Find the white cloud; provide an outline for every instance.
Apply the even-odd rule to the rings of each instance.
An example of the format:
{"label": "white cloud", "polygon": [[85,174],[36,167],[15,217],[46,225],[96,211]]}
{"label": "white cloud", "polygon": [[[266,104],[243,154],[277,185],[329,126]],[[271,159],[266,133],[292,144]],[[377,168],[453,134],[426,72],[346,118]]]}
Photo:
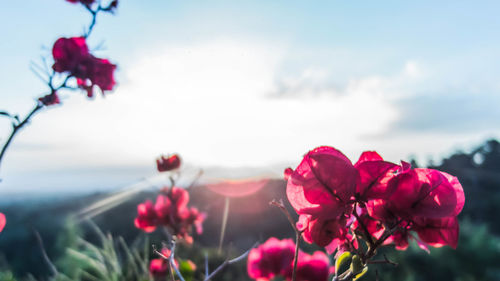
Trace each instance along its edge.
{"label": "white cloud", "polygon": [[[318,145],[333,145],[344,151],[353,161],[363,149],[379,149],[392,160],[396,161],[415,151],[404,137],[388,140],[371,138],[368,145],[366,136],[383,136],[403,114],[393,101],[415,94],[412,87],[425,79],[425,71],[416,61],[408,61],[399,72],[389,76],[377,75],[350,78],[341,85],[332,85],[329,70],[320,66],[309,66],[296,75],[285,76],[280,70],[286,60],[283,49],[273,44],[253,44],[231,41],[217,41],[188,45],[166,46],[143,53],[147,54],[121,70],[125,77],[115,93],[92,101],[69,94],[63,106],[37,116],[36,121],[20,135],[17,141],[27,144],[34,143],[51,146],[26,150],[21,148],[10,151],[6,173],[14,173],[27,169],[56,173],[60,170],[93,167],[150,167],[154,171],[154,158],[163,153],[179,152],[189,164],[205,166],[263,166],[286,162],[292,164],[299,161],[302,154]],[[122,176],[130,181],[134,173],[127,173]],[[423,150],[429,147],[418,147]]]}
{"label": "white cloud", "polygon": [[[396,117],[396,112],[377,92],[385,90],[387,81],[376,77],[349,81],[342,95],[323,95],[293,99],[274,99],[269,97],[269,93],[275,90],[278,65],[283,61],[281,50],[273,45],[256,45],[227,41],[220,41],[188,46],[168,46],[150,53],[124,70],[127,80],[112,95],[89,102],[77,97],[68,98],[62,107],[37,117],[36,124],[27,130],[23,140],[51,144],[51,158],[47,162],[57,161],[61,166],[98,165],[119,165],[148,164],[159,154],[175,151],[183,154],[189,162],[204,165],[262,165],[295,159],[303,153],[317,145],[330,144],[347,147],[352,146],[361,135],[383,132]],[[297,80],[288,82],[298,84],[303,81],[313,84],[328,80],[325,72],[321,69],[307,71]]]}

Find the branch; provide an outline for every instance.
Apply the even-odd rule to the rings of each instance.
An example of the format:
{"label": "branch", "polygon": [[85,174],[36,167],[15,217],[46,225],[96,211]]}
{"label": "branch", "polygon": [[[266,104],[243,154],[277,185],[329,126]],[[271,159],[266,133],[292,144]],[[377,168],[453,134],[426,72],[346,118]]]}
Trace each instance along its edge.
{"label": "branch", "polygon": [[285,214],[295,232],[295,246],[294,263],[292,273],[292,281],[296,281],[296,272],[298,260],[299,248],[302,232],[297,227],[291,215],[286,208],[283,203],[282,199],[279,200],[281,201],[271,200],[270,205],[277,207]]}
{"label": "branch", "polygon": [[227,260],[225,261],[204,279],[204,281],[208,281],[212,278],[218,273],[223,270],[226,266],[236,263],[244,259],[249,255],[250,251],[258,245],[258,243],[255,243],[251,248],[246,251],[246,252],[239,256],[230,260]]}
{"label": "branch", "polygon": [[366,226],[362,221],[357,213],[357,203],[355,203],[354,206],[353,212],[352,212],[356,219],[359,225],[361,226],[370,246],[373,246],[374,243],[373,239]]}
{"label": "branch", "polygon": [[167,257],[157,250],[155,245],[153,245],[153,251],[158,255],[169,262],[170,265],[174,270],[177,276],[178,277],[179,277],[181,281],[185,281],[178,268],[175,263],[174,257],[175,249],[175,241],[172,240],[171,243],[172,245],[170,251],[171,249],[171,252],[170,257]]}
{"label": "branch", "polygon": [[13,123],[13,128],[11,133],[7,140],[3,146],[1,151],[0,154],[0,164],[5,154],[7,149],[12,141],[17,132],[25,125],[29,122],[31,117],[38,111],[44,107],[42,103],[37,101],[36,105],[33,109],[20,123],[16,124]]}

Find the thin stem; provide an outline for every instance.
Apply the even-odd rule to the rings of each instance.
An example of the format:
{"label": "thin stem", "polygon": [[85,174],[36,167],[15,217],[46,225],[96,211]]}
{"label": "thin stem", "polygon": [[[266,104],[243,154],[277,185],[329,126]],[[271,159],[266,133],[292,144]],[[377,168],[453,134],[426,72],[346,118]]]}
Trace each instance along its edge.
{"label": "thin stem", "polygon": [[90,35],[96,23],[96,20],[98,12],[102,9],[100,5],[98,7],[95,11],[90,8],[90,5],[85,5],[85,8],[91,13],[92,17],[91,22],[87,31],[84,36],[86,38],[88,38]]}
{"label": "thin stem", "polygon": [[38,111],[44,107],[42,103],[38,102],[37,103],[37,104],[33,109],[20,123],[16,124],[13,123],[13,128],[11,133],[7,140],[3,146],[1,151],[0,154],[0,164],[5,154],[7,149],[12,141],[14,137],[21,128],[29,122],[31,117]]}
{"label": "thin stem", "polygon": [[164,255],[159,251],[158,251],[154,245],[153,246],[153,251],[158,255],[169,262],[171,268],[173,268],[175,272],[181,281],[185,281],[185,280],[181,274],[175,263],[175,241],[171,241],[171,246],[172,244],[170,251],[170,256],[168,257]]}
{"label": "thin stem", "polygon": [[296,279],[296,272],[298,260],[299,251],[299,247],[301,235],[301,233],[296,231],[295,244],[296,244],[295,246],[294,261],[292,273],[292,281],[295,281]]}
{"label": "thin stem", "polygon": [[357,213],[357,203],[355,203],[354,207],[353,212],[352,212],[356,219],[358,223],[361,227],[362,228],[365,235],[368,240],[369,245],[372,246],[374,243],[373,239],[367,227],[361,219]]}
{"label": "thin stem", "polygon": [[212,279],[215,275],[221,271],[227,266],[238,262],[246,258],[249,254],[252,249],[257,246],[257,243],[256,243],[249,249],[246,252],[239,256],[235,258],[230,260],[226,260],[218,267],[211,273],[207,276],[205,277],[204,281],[208,281]]}
{"label": "thin stem", "polygon": [[283,199],[279,199],[281,200],[279,201],[274,200],[270,202],[270,205],[277,207],[284,213],[291,225],[294,230],[296,235],[295,240],[295,245],[294,264],[292,272],[292,281],[296,281],[296,273],[298,258],[299,250],[299,246],[301,238],[302,232],[297,227],[291,215],[286,208],[283,203]]}

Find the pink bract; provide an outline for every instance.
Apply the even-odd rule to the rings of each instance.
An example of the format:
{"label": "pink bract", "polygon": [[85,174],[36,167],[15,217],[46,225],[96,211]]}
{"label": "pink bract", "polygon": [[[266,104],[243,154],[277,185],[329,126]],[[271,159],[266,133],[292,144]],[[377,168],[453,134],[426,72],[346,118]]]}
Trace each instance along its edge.
{"label": "pink bract", "polygon": [[316,218],[309,215],[300,215],[297,224],[297,228],[301,231],[303,231],[303,237],[305,241],[309,243],[313,243],[313,242],[322,247],[326,246],[332,242],[332,240],[337,239],[341,244],[345,239],[348,231],[347,224],[347,218],[343,217],[338,218],[334,219],[326,219]]}
{"label": "pink bract", "polygon": [[395,164],[389,162],[383,161],[382,157],[375,152],[371,151],[363,153],[357,163],[354,165],[358,171],[360,176],[360,180],[356,188],[356,192],[360,199],[364,200],[386,198],[390,196],[395,190],[395,185],[389,185],[389,181],[396,176],[396,171],[401,170],[401,167]]}
{"label": "pink bract", "polygon": [[160,172],[164,172],[172,170],[179,168],[181,164],[181,160],[179,156],[180,155],[174,154],[167,157],[163,155],[156,159],[157,166],[157,170]]}
{"label": "pink bract", "polygon": [[344,212],[349,201],[354,194],[359,175],[357,171],[348,158],[344,156],[341,152],[331,147],[319,147],[309,152],[295,170],[289,176],[287,186],[287,196],[291,204],[298,214],[307,214],[331,219],[339,216]]}
{"label": "pink bract", "polygon": [[52,51],[54,62],[53,69],[57,72],[64,72],[68,71],[77,75],[81,75],[82,70],[79,65],[89,56],[89,50],[85,41],[85,37],[72,37],[70,38],[60,38],[55,41]]}
{"label": "pink bract", "polygon": [[248,273],[251,278],[261,281],[270,280],[277,276],[288,276],[291,272],[292,263],[294,258],[295,250],[295,243],[290,239],[279,240],[276,238],[272,237],[263,244],[258,247],[251,250],[248,257],[247,268]]}
{"label": "pink bract", "polygon": [[325,253],[320,251],[316,251],[311,255],[305,253],[301,253],[298,260],[297,267],[297,281],[327,281],[330,274],[333,271],[330,267],[330,262],[328,257]]}
{"label": "pink bract", "polygon": [[415,224],[413,228],[417,233],[420,239],[424,242],[434,247],[441,247],[445,245],[448,245],[453,248],[456,249],[458,242],[459,226],[457,217],[450,217],[448,218],[435,219],[429,218],[420,218],[415,220]]}
{"label": "pink bract", "polygon": [[463,206],[464,198],[462,189],[458,190],[458,185],[453,185],[439,170],[416,168],[398,176],[397,180],[392,182],[396,185],[396,189],[390,198],[390,209],[396,214],[404,218],[420,217],[435,218],[441,218],[458,215]]}
{"label": "pink bract", "polygon": [[156,213],[154,209],[153,204],[150,200],[147,200],[146,202],[139,204],[137,208],[138,214],[138,215],[134,222],[136,227],[141,229],[145,231],[146,232],[151,232],[155,230],[156,228],[157,223],[158,219],[156,215]]}
{"label": "pink bract", "polygon": [[2,232],[6,224],[6,216],[2,213],[0,213],[0,232]]}

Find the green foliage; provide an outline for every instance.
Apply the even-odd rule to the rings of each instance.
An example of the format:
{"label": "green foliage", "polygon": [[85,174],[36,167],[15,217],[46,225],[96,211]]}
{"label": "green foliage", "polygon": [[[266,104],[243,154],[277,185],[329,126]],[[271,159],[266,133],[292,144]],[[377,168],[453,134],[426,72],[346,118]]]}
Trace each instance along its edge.
{"label": "green foliage", "polygon": [[95,224],[91,223],[90,224],[100,241],[100,245],[93,244],[81,238],[77,238],[76,245],[67,249],[64,261],[57,263],[63,266],[62,271],[70,276],[71,280],[94,281],[124,281],[128,280],[133,281],[150,280],[148,269],[150,244],[147,238],[144,242],[144,248],[140,250],[136,248],[130,248],[121,237],[115,238],[110,234],[104,234]]}
{"label": "green foliage", "polygon": [[11,271],[1,271],[0,274],[0,281],[15,281],[18,279],[16,279]]}
{"label": "green foliage", "polygon": [[416,243],[412,243],[407,251],[397,251],[390,247],[380,253],[386,253],[388,258],[399,265],[395,268],[389,265],[370,265],[370,271],[367,280],[375,280],[375,270],[378,270],[379,280],[389,281],[393,280],[404,281],[428,281],[437,280],[472,281],[489,281],[500,280],[500,269],[499,265],[500,249],[500,239],[490,233],[485,225],[476,225],[467,220],[460,223],[461,229],[459,244],[456,250],[449,247],[435,248],[431,248],[431,254],[430,255],[420,249]]}

